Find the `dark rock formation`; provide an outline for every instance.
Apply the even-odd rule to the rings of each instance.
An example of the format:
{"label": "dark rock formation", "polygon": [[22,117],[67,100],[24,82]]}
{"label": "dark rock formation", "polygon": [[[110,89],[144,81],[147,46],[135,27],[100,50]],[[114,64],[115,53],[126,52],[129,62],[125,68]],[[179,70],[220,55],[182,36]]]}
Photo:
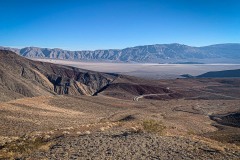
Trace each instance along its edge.
{"label": "dark rock formation", "polygon": [[107,85],[117,77],[117,75],[102,73],[94,72],[80,69],[76,68],[47,63],[39,62],[32,61],[22,57],[10,51],[6,51],[0,50],[0,89],[1,95],[0,101],[3,101],[11,99],[20,98],[26,96],[28,97],[44,95],[60,94],[79,95],[93,95]]}

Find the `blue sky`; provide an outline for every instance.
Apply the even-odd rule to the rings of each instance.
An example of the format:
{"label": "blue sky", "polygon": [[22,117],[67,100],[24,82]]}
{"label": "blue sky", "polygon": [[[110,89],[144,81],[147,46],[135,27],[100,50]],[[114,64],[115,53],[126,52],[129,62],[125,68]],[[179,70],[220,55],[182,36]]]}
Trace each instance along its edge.
{"label": "blue sky", "polygon": [[196,46],[201,46],[219,43],[240,43],[240,0],[0,0],[0,46],[23,47],[28,46],[32,46],[52,48],[60,48],[72,50],[86,50],[117,48],[123,48],[137,45],[171,43],[178,43]]}

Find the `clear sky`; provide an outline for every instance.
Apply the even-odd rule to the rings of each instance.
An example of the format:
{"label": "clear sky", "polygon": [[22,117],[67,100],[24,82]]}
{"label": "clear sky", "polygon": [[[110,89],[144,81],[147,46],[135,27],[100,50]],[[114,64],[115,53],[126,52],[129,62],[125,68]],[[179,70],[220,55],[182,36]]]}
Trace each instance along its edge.
{"label": "clear sky", "polygon": [[0,0],[0,46],[4,46],[19,47],[32,46],[52,48],[60,48],[73,50],[121,48],[147,44],[178,43],[196,46],[201,46],[219,43],[240,43],[240,0]]}

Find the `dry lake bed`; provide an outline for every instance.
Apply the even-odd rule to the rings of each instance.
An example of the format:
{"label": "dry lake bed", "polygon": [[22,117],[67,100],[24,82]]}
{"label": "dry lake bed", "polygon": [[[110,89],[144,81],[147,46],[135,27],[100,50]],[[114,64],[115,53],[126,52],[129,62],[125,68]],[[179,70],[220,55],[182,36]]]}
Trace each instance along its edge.
{"label": "dry lake bed", "polygon": [[225,70],[240,69],[240,64],[165,64],[143,63],[121,63],[99,62],[90,62],[74,61],[66,60],[44,59],[32,59],[34,60],[53,63],[58,64],[66,65],[89,70],[103,72],[116,73],[120,73],[120,74],[133,76],[145,78],[161,79],[178,78],[183,74],[189,74],[195,76],[211,71],[218,71]]}

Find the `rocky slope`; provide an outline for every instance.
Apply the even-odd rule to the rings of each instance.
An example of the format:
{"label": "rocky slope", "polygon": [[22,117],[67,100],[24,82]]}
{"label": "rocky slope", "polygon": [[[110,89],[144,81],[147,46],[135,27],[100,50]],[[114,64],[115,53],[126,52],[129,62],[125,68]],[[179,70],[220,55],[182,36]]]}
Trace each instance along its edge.
{"label": "rocky slope", "polygon": [[200,63],[234,63],[238,63],[240,58],[240,44],[221,44],[202,47],[193,47],[185,45],[179,44],[157,44],[155,45],[149,45],[139,46],[122,49],[97,50],[93,51],[70,51],[59,49],[53,49],[32,47],[28,47],[20,49],[13,48],[1,47],[0,48],[13,51],[21,55],[26,57],[39,58],[45,58],[68,59],[73,60],[96,61],[102,61],[125,62],[133,62],[156,63],[193,63],[191,62]]}
{"label": "rocky slope", "polygon": [[54,64],[39,62],[32,61],[22,57],[10,51],[6,51],[0,50],[0,96],[0,101],[5,101],[26,96],[30,97],[42,95],[61,94],[78,95],[92,95],[96,92],[104,87],[116,78],[116,75],[94,72],[75,68],[71,67],[62,66]]}
{"label": "rocky slope", "polygon": [[165,137],[147,133],[129,132],[123,132],[111,133],[112,132],[105,134],[101,133],[97,133],[89,135],[73,136],[66,137],[61,137],[57,139],[57,143],[52,146],[48,151],[36,152],[31,155],[26,157],[30,159],[41,159],[45,158],[50,159],[92,159],[96,160],[105,159],[137,159],[141,160],[148,159],[154,159],[158,160],[163,159],[177,159],[181,160],[200,159],[216,159],[223,160],[228,159],[237,160],[240,155],[240,151],[232,150],[222,151],[218,149],[211,147],[205,143],[195,140],[191,140],[186,138],[178,137]]}

